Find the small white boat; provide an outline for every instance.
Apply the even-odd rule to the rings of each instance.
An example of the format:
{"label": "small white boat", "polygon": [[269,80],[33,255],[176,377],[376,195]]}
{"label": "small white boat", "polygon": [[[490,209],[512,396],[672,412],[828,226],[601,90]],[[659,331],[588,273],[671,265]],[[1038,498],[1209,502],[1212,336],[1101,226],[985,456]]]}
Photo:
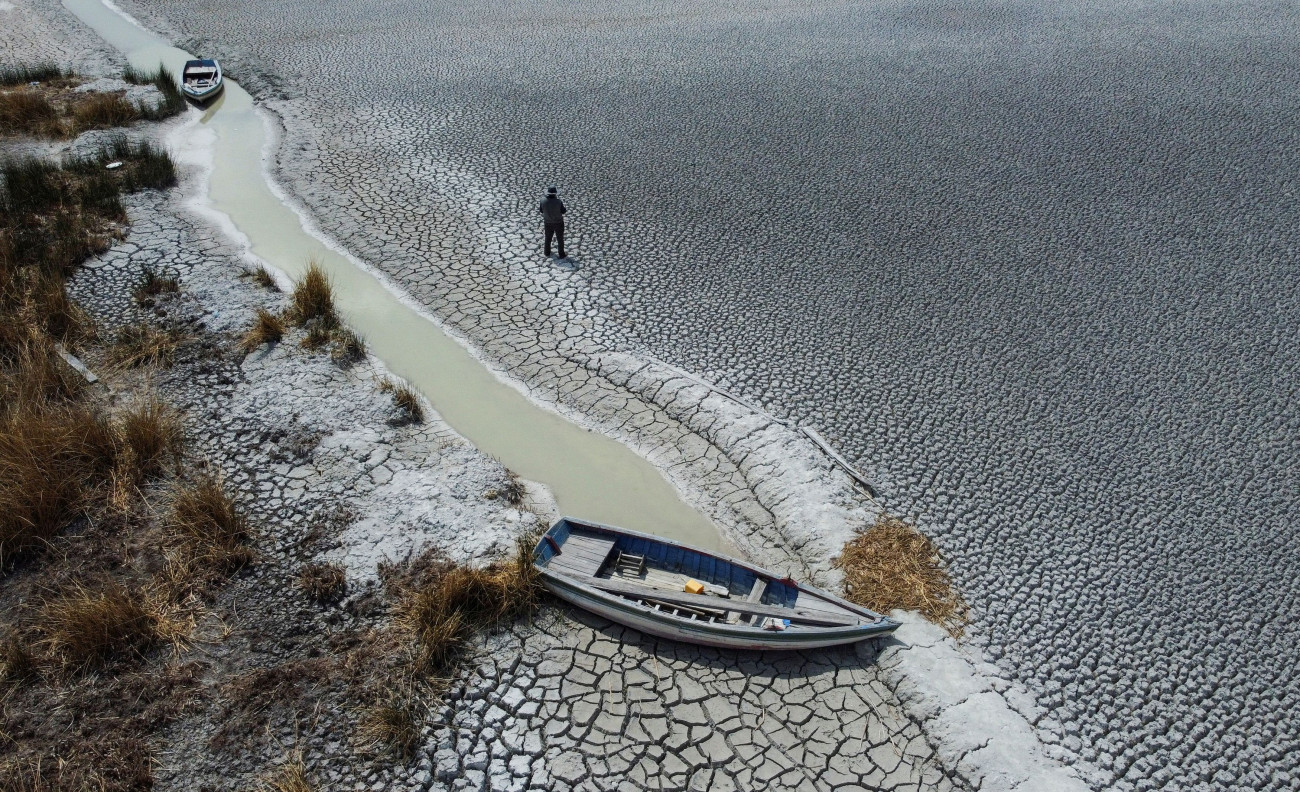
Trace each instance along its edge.
{"label": "small white boat", "polygon": [[533,559],[546,589],[572,604],[651,635],[698,644],[736,649],[805,649],[847,644],[890,633],[899,626],[898,622],[830,594],[744,562],[654,536],[566,517],[558,521],[540,538]]}
{"label": "small white boat", "polygon": [[210,59],[186,61],[182,71],[181,88],[185,96],[200,103],[208,101],[217,95],[223,89],[223,77],[220,65],[216,60]]}

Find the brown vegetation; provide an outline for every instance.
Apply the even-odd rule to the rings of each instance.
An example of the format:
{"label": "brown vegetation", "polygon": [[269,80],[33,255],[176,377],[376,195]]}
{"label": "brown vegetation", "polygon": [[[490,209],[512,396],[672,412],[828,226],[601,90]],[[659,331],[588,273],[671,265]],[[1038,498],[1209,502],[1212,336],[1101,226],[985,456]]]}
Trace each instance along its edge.
{"label": "brown vegetation", "polygon": [[139,323],[123,327],[117,332],[107,358],[114,364],[129,368],[147,365],[170,366],[174,362],[176,351],[185,339],[174,330],[162,330],[144,323]]}
{"label": "brown vegetation", "polygon": [[177,276],[161,274],[152,267],[145,266],[140,281],[134,292],[134,297],[138,302],[147,303],[150,299],[162,294],[178,293],[180,289],[180,280]]}
{"label": "brown vegetation", "polygon": [[240,341],[240,348],[245,352],[251,352],[264,345],[278,343],[282,340],[286,329],[283,319],[263,308],[258,308],[252,327],[244,335]]}
{"label": "brown vegetation", "polygon": [[0,566],[39,548],[85,510],[97,488],[106,482],[118,456],[119,448],[111,423],[94,408],[78,404],[22,402],[7,404],[0,421]]}
{"label": "brown vegetation", "polygon": [[[0,790],[94,790],[98,792],[145,792],[153,785],[151,738],[185,708],[198,687],[196,667],[167,660],[161,648],[182,643],[202,609],[206,586],[252,555],[237,540],[248,533],[234,507],[211,494],[198,477],[193,498],[176,497],[179,508],[162,520],[151,506],[161,477],[183,474],[180,416],[149,395],[112,412],[105,399],[59,356],[56,342],[77,346],[95,341],[94,329],[66,293],[66,281],[86,256],[104,250],[122,231],[121,192],[175,183],[175,170],[167,153],[118,140],[94,156],[58,164],[33,160],[3,163],[0,191],[0,582]],[[177,335],[138,325],[124,333],[108,354],[126,363],[166,362],[180,340]],[[150,296],[180,288],[176,281],[147,273],[141,290]],[[74,116],[61,95],[46,94],[64,121]],[[195,513],[211,511],[207,525]]]}
{"label": "brown vegetation", "polygon": [[246,270],[246,274],[253,279],[255,283],[271,291],[280,292],[279,285],[274,276],[264,267],[258,267]]}
{"label": "brown vegetation", "polygon": [[378,383],[380,392],[391,394],[394,405],[402,412],[403,422],[416,423],[423,421],[424,416],[419,394],[407,383],[398,384],[389,378],[385,378]]}
{"label": "brown vegetation", "polygon": [[862,530],[847,544],[834,563],[844,571],[845,595],[849,600],[883,614],[896,608],[917,611],[930,621],[940,625],[956,638],[961,636],[969,619],[969,608],[954,587],[936,546],[913,526],[897,518],[881,516],[873,526]]}
{"label": "brown vegetation", "polygon": [[85,669],[118,655],[141,655],[164,637],[159,616],[147,606],[141,593],[113,583],[94,588],[75,583],[64,592],[43,602],[35,626],[41,651],[64,669]]}
{"label": "brown vegetation", "polygon": [[347,328],[339,328],[334,335],[334,345],[331,352],[332,359],[337,363],[344,365],[357,362],[364,358],[366,353],[366,345],[364,339],[355,332]]}
{"label": "brown vegetation", "polygon": [[321,322],[310,322],[307,326],[307,331],[300,344],[303,348],[314,351],[323,347],[330,343],[333,338],[333,332]]}
{"label": "brown vegetation", "polygon": [[293,324],[304,327],[308,322],[316,321],[326,328],[331,330],[339,324],[334,305],[332,284],[328,276],[316,261],[311,261],[304,275],[297,282],[291,296],[291,301],[287,316]]}
{"label": "brown vegetation", "polygon": [[496,626],[528,614],[535,608],[541,590],[532,556],[536,537],[530,534],[518,538],[515,557],[507,562],[497,562],[483,568],[429,563],[411,587],[401,587],[395,620],[400,628],[415,638],[418,649],[417,668],[423,672],[438,675],[446,673],[463,648],[464,641],[475,631]]}
{"label": "brown vegetation", "polygon": [[144,120],[163,120],[184,110],[185,103],[173,77],[161,65],[158,72],[146,75],[129,69],[126,76],[129,81],[154,84],[162,94],[162,101],[156,104],[139,104],[129,100],[120,92],[99,93],[74,91],[80,82],[70,74],[50,64],[0,69],[0,105],[0,134],[22,134],[46,137],[73,137],[87,130],[117,127]]}
{"label": "brown vegetation", "polygon": [[408,761],[413,754],[420,735],[420,726],[427,709],[418,699],[412,685],[408,684],[401,689],[391,691],[387,697],[365,709],[362,713],[358,726],[358,737],[369,750],[386,749],[394,751],[403,762]]}
{"label": "brown vegetation", "polygon": [[259,792],[314,792],[315,788],[308,778],[304,761],[302,755],[297,753],[265,775],[258,787]]}
{"label": "brown vegetation", "polygon": [[168,459],[179,465],[183,448],[183,434],[179,414],[150,394],[124,412],[119,421],[121,438],[133,454],[132,465],[137,476],[153,476],[162,472]]}
{"label": "brown vegetation", "polygon": [[188,542],[191,563],[219,574],[228,574],[250,562],[254,555],[248,544],[251,534],[245,517],[225,488],[220,478],[211,472],[197,474],[193,480],[180,485],[173,494],[169,524]]}
{"label": "brown vegetation", "polygon": [[303,568],[299,576],[299,585],[309,598],[318,602],[333,602],[342,597],[346,589],[346,572],[340,565],[329,563],[310,563]]}

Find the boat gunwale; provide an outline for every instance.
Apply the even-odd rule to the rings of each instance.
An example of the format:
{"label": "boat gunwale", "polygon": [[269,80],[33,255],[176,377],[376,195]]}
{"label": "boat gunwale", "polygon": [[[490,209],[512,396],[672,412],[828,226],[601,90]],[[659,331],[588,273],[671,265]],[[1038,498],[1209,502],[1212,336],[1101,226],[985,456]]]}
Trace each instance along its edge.
{"label": "boat gunwale", "polygon": [[[877,623],[835,627],[811,626],[791,631],[779,630],[768,630],[752,625],[699,622],[661,612],[629,599],[610,594],[579,582],[575,578],[559,573],[541,570],[546,583],[573,590],[573,596],[583,596],[642,619],[647,619],[672,631],[719,637],[754,643],[766,643],[775,648],[785,645],[799,645],[832,641],[839,644],[855,642],[890,633],[901,625],[890,617],[883,617]],[[625,625],[637,630],[646,631],[635,625]],[[580,603],[570,601],[575,606],[582,607]],[[561,594],[554,592],[563,599],[569,600]]]}

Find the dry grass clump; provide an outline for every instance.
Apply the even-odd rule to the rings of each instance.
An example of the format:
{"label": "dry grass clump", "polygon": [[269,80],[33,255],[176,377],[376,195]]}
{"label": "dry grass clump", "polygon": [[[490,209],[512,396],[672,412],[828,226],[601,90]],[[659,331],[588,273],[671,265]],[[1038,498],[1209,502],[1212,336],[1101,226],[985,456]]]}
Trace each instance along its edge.
{"label": "dry grass clump", "polygon": [[147,365],[171,366],[175,359],[175,354],[183,340],[176,332],[160,330],[148,324],[138,323],[121,328],[116,335],[112,345],[108,351],[108,358],[113,364],[125,367],[136,367]]}
{"label": "dry grass clump", "polygon": [[303,326],[314,320],[330,330],[339,325],[334,305],[332,284],[328,276],[316,261],[311,261],[304,275],[295,285],[287,315],[290,321],[296,325]]}
{"label": "dry grass clump", "polygon": [[167,458],[179,464],[183,448],[183,432],[179,414],[150,394],[127,410],[119,419],[121,439],[131,451],[131,459],[137,477],[151,476],[162,472]]}
{"label": "dry grass clump", "polygon": [[119,92],[79,92],[74,90],[78,84],[71,74],[49,64],[35,67],[20,67],[0,70],[0,86],[14,86],[0,91],[0,132],[11,134],[31,134],[49,137],[73,137],[87,130],[123,126],[142,120],[157,121],[176,115],[185,108],[185,101],[173,77],[162,66],[156,73],[145,74],[130,68],[125,75],[129,81],[155,85],[163,96],[157,104],[132,102]]}
{"label": "dry grass clump", "polygon": [[253,560],[253,552],[248,546],[251,535],[246,519],[217,476],[206,472],[190,482],[181,485],[172,496],[170,525],[190,546],[192,563],[222,574],[234,571]]}
{"label": "dry grass clump", "polygon": [[961,636],[969,619],[969,607],[954,587],[938,550],[931,541],[913,526],[897,518],[881,516],[873,526],[860,531],[844,548],[834,564],[844,570],[846,599],[884,614],[896,608],[918,611],[929,620],[943,627],[956,638]]}
{"label": "dry grass clump", "polygon": [[127,125],[141,118],[140,108],[120,95],[108,93],[92,93],[72,107],[72,121],[75,129],[79,132],[88,130],[109,128]]}
{"label": "dry grass clump", "polygon": [[154,72],[141,71],[129,65],[123,71],[123,80],[137,84],[153,84],[163,96],[162,102],[157,107],[141,107],[141,118],[154,121],[161,120],[178,114],[185,109],[186,103],[175,78],[161,62]]}
{"label": "dry grass clump", "polygon": [[309,780],[302,754],[298,752],[293,755],[286,761],[274,768],[263,776],[257,787],[258,792],[315,792],[315,787]]}
{"label": "dry grass clump", "polygon": [[396,613],[396,624],[417,639],[417,667],[428,674],[446,674],[460,655],[465,641],[474,631],[496,626],[530,613],[536,605],[541,589],[532,557],[536,537],[530,534],[517,539],[515,558],[507,562],[497,562],[483,568],[448,565],[435,566],[425,581],[404,594]]}
{"label": "dry grass clump", "polygon": [[502,499],[508,504],[516,507],[522,504],[526,498],[527,492],[523,484],[512,471],[507,477],[507,481],[500,487],[487,490],[484,494],[484,498],[488,500]]}
{"label": "dry grass clump", "polygon": [[416,423],[423,421],[424,416],[419,394],[407,383],[398,384],[389,378],[384,378],[379,385],[380,392],[391,393],[394,405],[403,413],[403,422]]}
{"label": "dry grass clump", "polygon": [[264,345],[279,343],[283,338],[286,329],[284,321],[278,316],[259,306],[252,326],[241,339],[240,348],[246,353],[251,352]]}
{"label": "dry grass clump", "polygon": [[115,583],[108,583],[93,589],[76,583],[60,594],[42,602],[34,627],[38,647],[56,665],[66,670],[80,670],[92,667],[118,656],[142,655],[165,638],[166,633],[161,616],[147,604],[142,594]]}
{"label": "dry grass clump", "polygon": [[300,344],[303,348],[314,351],[323,347],[330,343],[333,337],[333,332],[322,323],[317,321],[314,321],[307,324],[307,331],[303,339]]}
{"label": "dry grass clump", "polygon": [[358,726],[358,737],[371,749],[385,747],[397,753],[403,762],[408,761],[413,755],[420,737],[420,728],[426,709],[414,694],[414,690],[391,692],[387,697],[363,711]]}
{"label": "dry grass clump", "polygon": [[106,418],[90,407],[74,403],[49,405],[27,403],[10,407],[0,418],[0,565],[42,546],[66,525],[84,511],[95,488],[107,480],[116,462],[117,440],[113,427]]}
{"label": "dry grass clump", "polygon": [[358,334],[349,328],[339,328],[334,335],[334,345],[331,351],[331,358],[337,363],[345,365],[357,362],[365,358],[366,352],[366,345],[364,339]]}
{"label": "dry grass clump", "polygon": [[137,302],[143,303],[158,295],[176,293],[180,292],[180,280],[178,276],[161,274],[152,267],[145,266],[142,273],[141,279],[134,291],[134,297]]}
{"label": "dry grass clump", "polygon": [[264,267],[247,268],[243,270],[243,275],[249,277],[257,284],[273,292],[279,292],[280,290],[278,283],[273,275]]}
{"label": "dry grass clump", "polygon": [[26,679],[34,674],[36,670],[36,659],[30,650],[27,642],[15,634],[7,633],[0,641],[0,681],[14,681]]}
{"label": "dry grass clump", "polygon": [[14,66],[8,66],[0,68],[0,86],[8,86],[70,78],[74,75],[71,70],[65,70],[54,63],[46,61],[28,65],[22,64]]}
{"label": "dry grass clump", "polygon": [[335,563],[313,563],[305,565],[300,574],[298,581],[301,588],[312,600],[323,603],[336,601],[341,598],[346,589],[346,574],[344,568]]}
{"label": "dry grass clump", "polygon": [[45,136],[59,136],[62,131],[58,111],[41,92],[27,88],[18,88],[10,91],[0,91],[0,133],[11,134],[29,134]]}

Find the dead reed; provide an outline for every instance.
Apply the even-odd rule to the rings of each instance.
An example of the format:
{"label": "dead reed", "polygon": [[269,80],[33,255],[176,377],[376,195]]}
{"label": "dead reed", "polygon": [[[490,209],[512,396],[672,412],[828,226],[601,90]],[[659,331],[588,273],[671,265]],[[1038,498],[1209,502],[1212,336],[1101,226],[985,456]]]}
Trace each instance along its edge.
{"label": "dead reed", "polygon": [[333,288],[330,279],[317,262],[313,260],[309,264],[305,274],[295,283],[287,316],[292,323],[298,326],[303,326],[314,320],[330,330],[339,325],[333,299]]}
{"label": "dead reed", "polygon": [[24,87],[10,90],[0,91],[0,133],[9,134],[23,134],[53,137],[62,134],[62,128],[58,111],[52,103],[39,91]]}
{"label": "dead reed", "polygon": [[266,268],[260,267],[247,268],[243,272],[244,275],[251,278],[255,283],[271,291],[279,292],[280,290],[278,283],[273,275]]}
{"label": "dead reed", "polygon": [[165,331],[143,323],[139,323],[120,328],[108,352],[109,361],[115,365],[131,368],[146,365],[170,366],[174,362],[176,352],[183,340],[175,331]]}
{"label": "dead reed", "polygon": [[257,788],[259,792],[314,792],[315,788],[308,778],[304,759],[301,752],[296,752],[284,762],[265,774]]}
{"label": "dead reed", "polygon": [[54,80],[71,78],[74,74],[69,70],[64,69],[52,62],[46,61],[28,65],[22,64],[0,68],[0,86],[19,85],[34,82],[44,82]]}
{"label": "dead reed", "polygon": [[346,591],[346,572],[340,565],[331,563],[311,563],[304,566],[298,577],[299,587],[314,601],[324,603],[338,601]]}
{"label": "dead reed", "polygon": [[252,326],[240,340],[240,348],[247,353],[251,352],[264,345],[279,343],[283,338],[286,329],[284,322],[279,316],[259,307]]}
{"label": "dead reed", "polygon": [[152,267],[144,266],[141,278],[134,291],[133,295],[137,302],[143,303],[161,294],[174,294],[180,291],[180,278],[174,275],[161,274]]}
{"label": "dead reed", "polygon": [[415,637],[418,651],[417,668],[426,673],[446,676],[462,652],[466,640],[477,630],[491,628],[532,612],[542,591],[532,557],[536,537],[530,533],[517,539],[515,557],[509,561],[493,563],[486,567],[473,567],[449,565],[434,567],[427,580],[403,596],[396,611],[396,622],[400,628]]}
{"label": "dead reed", "polygon": [[140,120],[142,114],[140,108],[120,95],[108,93],[88,94],[85,99],[76,103],[72,109],[72,118],[73,128],[78,132],[94,129],[103,129],[123,126]]}
{"label": "dead reed", "polygon": [[381,701],[367,708],[362,712],[358,726],[358,736],[369,749],[384,748],[393,750],[404,763],[412,757],[420,736],[420,727],[426,709],[417,698],[410,684],[403,689],[392,691]]}
{"label": "dead reed", "polygon": [[108,420],[95,409],[77,403],[48,405],[29,403],[9,406],[0,419],[0,565],[39,548],[84,510],[95,487],[108,479],[117,458],[116,432]]}
{"label": "dead reed", "polygon": [[317,321],[313,321],[308,323],[306,332],[300,344],[303,348],[314,351],[320,349],[330,343],[333,337],[333,332],[323,324]]}
{"label": "dead reed", "polygon": [[400,423],[419,423],[423,421],[424,415],[419,395],[408,383],[398,383],[389,378],[383,378],[379,384],[379,392],[390,393],[394,404],[401,412],[403,417]]}
{"label": "dead reed", "polygon": [[833,563],[844,571],[844,586],[847,599],[878,612],[887,613],[895,608],[918,611],[929,620],[943,627],[954,637],[961,637],[969,620],[969,607],[954,587],[938,550],[933,543],[913,526],[897,518],[881,516],[874,525],[859,531]]}
{"label": "dead reed", "polygon": [[178,465],[183,451],[183,432],[179,414],[150,394],[126,410],[119,420],[119,429],[122,440],[131,451],[134,479],[139,479],[161,473],[168,458]]}
{"label": "dead reed", "polygon": [[80,670],[95,666],[116,656],[141,655],[157,644],[163,636],[158,617],[147,605],[142,594],[115,583],[109,583],[93,588],[77,583],[42,603],[34,627],[37,638],[36,646],[57,666],[65,670]]}
{"label": "dead reed", "polygon": [[358,362],[366,357],[366,345],[364,339],[351,329],[341,327],[334,333],[334,345],[331,351],[331,357],[334,362],[343,365],[347,365]]}
{"label": "dead reed", "polygon": [[181,484],[172,495],[169,523],[175,532],[184,539],[189,549],[190,561],[200,567],[222,574],[232,572],[250,562],[254,555],[248,545],[251,535],[246,519],[217,476],[209,472]]}

